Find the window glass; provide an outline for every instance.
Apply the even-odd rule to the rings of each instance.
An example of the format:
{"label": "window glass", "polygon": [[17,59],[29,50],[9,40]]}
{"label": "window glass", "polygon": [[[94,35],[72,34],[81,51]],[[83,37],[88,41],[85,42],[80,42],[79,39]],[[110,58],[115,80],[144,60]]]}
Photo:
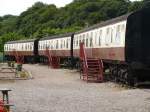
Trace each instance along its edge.
{"label": "window glass", "polygon": [[63,40],[61,38],[60,43],[60,47],[62,50],[63,46]]}
{"label": "window glass", "polygon": [[111,41],[109,42],[113,43],[113,31],[114,31],[112,27],[111,30]]}
{"label": "window glass", "polygon": [[119,44],[121,40],[121,34],[120,29],[121,31],[120,25],[117,25],[116,33],[115,40],[116,44]]}
{"label": "window glass", "polygon": [[85,43],[85,34],[83,34],[83,43]]}
{"label": "window glass", "polygon": [[80,34],[79,41],[79,45],[80,47],[81,39],[82,38]]}
{"label": "window glass", "polygon": [[70,48],[70,39],[68,39],[68,48]]}
{"label": "window glass", "polygon": [[106,29],[106,33],[105,42],[106,46],[107,44],[108,46],[111,41],[111,28],[110,27]]}
{"label": "window glass", "polygon": [[97,31],[95,31],[95,44],[97,44]]}
{"label": "window glass", "polygon": [[102,30],[100,30],[99,35],[99,46],[101,46],[101,42],[102,34]]}
{"label": "window glass", "polygon": [[32,48],[31,42],[29,45],[29,50],[33,49]]}
{"label": "window glass", "polygon": [[86,38],[86,47],[88,47],[88,38]]}
{"label": "window glass", "polygon": [[74,38],[73,43],[74,48],[76,43],[76,38]]}
{"label": "window glass", "polygon": [[56,40],[56,49],[58,49],[58,40]]}
{"label": "window glass", "polygon": [[92,47],[93,39],[93,32],[91,32],[90,41],[90,47]]}
{"label": "window glass", "polygon": [[63,48],[67,47],[65,45],[65,40],[67,39],[64,39],[63,42]]}
{"label": "window glass", "polygon": [[88,32],[86,35],[86,47],[88,47],[88,42],[89,44],[88,40],[89,41],[88,37],[89,38]]}
{"label": "window glass", "polygon": [[23,45],[22,43],[22,48],[21,48],[23,51]]}
{"label": "window glass", "polygon": [[121,32],[125,32],[125,25],[123,23],[121,26]]}
{"label": "window glass", "polygon": [[67,38],[66,47],[67,49],[69,45],[68,46],[69,42],[68,44],[68,40]]}
{"label": "window glass", "polygon": [[27,50],[27,44],[25,44],[25,50]]}
{"label": "window glass", "polygon": [[76,38],[76,47],[78,47],[78,35]]}

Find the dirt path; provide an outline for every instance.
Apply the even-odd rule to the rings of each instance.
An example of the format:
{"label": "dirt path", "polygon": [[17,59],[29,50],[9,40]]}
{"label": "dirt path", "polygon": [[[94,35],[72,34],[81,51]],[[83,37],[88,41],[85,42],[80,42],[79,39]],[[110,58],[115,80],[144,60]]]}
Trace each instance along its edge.
{"label": "dirt path", "polygon": [[11,102],[15,104],[15,107],[12,108],[14,112],[150,112],[150,90],[146,90],[134,89],[129,90],[116,87],[115,88],[115,84],[111,83],[86,83],[79,79],[79,75],[80,74],[75,71],[66,70],[60,69],[48,69],[48,66],[31,65],[24,65],[24,68],[27,69],[32,72],[34,79],[32,80],[5,81],[0,81],[0,87],[4,88],[5,87],[10,88],[13,90],[10,94],[10,98]]}

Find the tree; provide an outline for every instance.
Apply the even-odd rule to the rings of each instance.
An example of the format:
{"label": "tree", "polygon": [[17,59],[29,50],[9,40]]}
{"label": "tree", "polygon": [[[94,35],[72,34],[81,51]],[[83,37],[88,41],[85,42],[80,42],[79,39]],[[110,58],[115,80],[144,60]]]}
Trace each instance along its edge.
{"label": "tree", "polygon": [[142,8],[143,6],[143,2],[139,1],[134,1],[136,2],[132,2],[129,7],[128,10],[129,12],[133,12]]}
{"label": "tree", "polygon": [[4,46],[5,42],[10,41],[18,40],[26,38],[24,36],[14,32],[10,32],[8,33],[7,33],[0,37],[0,51],[3,51]]}
{"label": "tree", "polygon": [[[45,36],[59,34],[69,32],[74,32],[80,30],[85,27],[90,26],[99,22],[114,18],[130,12],[135,11],[142,8],[143,7],[147,7],[149,3],[150,0],[139,1],[131,2],[128,0],[93,0],[95,1],[87,0],[74,0],[74,1],[64,7],[58,9],[55,5],[51,4],[45,4],[41,2],[36,3],[18,16],[6,15],[2,17],[0,17],[0,39],[3,45],[6,39],[6,41],[17,39],[22,39],[22,36],[27,39],[30,38],[41,38]],[[14,37],[9,35],[11,35],[15,35],[20,38],[11,38]]]}

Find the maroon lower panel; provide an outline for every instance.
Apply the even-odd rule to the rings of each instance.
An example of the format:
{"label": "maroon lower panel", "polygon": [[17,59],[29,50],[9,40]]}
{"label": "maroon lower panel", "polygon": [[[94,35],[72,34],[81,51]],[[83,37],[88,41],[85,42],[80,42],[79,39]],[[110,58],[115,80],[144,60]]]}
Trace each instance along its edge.
{"label": "maroon lower panel", "polygon": [[[117,60],[124,61],[125,59],[125,48],[123,47],[114,47],[116,48],[112,47],[114,48],[86,48],[85,51],[88,58],[97,58],[104,59],[113,60]],[[74,56],[79,57],[79,49],[75,50],[74,51]]]}
{"label": "maroon lower panel", "polygon": [[[70,50],[51,50],[49,51],[52,56],[58,56],[63,57],[70,56]],[[46,55],[45,51],[41,50],[39,51],[39,55]]]}
{"label": "maroon lower panel", "polygon": [[[31,56],[35,54],[31,51],[17,51],[17,52],[18,55]],[[14,56],[15,55],[13,51],[8,51],[10,52],[5,52],[5,56],[6,55]]]}

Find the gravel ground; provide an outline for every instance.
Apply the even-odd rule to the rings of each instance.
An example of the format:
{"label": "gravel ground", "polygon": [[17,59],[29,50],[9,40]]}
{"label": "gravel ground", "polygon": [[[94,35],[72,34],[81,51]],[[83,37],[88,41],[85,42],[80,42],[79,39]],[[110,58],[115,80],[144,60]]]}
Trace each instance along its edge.
{"label": "gravel ground", "polygon": [[24,65],[24,68],[27,69],[32,72],[34,79],[30,80],[3,81],[0,81],[0,87],[2,88],[7,87],[5,88],[10,88],[13,90],[10,94],[10,99],[13,104],[16,105],[12,108],[13,112],[150,112],[150,90],[148,89],[128,89],[122,88],[114,84],[109,82],[105,83],[87,83],[79,79],[79,75],[80,74],[75,71],[59,69],[50,69],[46,66],[36,65]]}

